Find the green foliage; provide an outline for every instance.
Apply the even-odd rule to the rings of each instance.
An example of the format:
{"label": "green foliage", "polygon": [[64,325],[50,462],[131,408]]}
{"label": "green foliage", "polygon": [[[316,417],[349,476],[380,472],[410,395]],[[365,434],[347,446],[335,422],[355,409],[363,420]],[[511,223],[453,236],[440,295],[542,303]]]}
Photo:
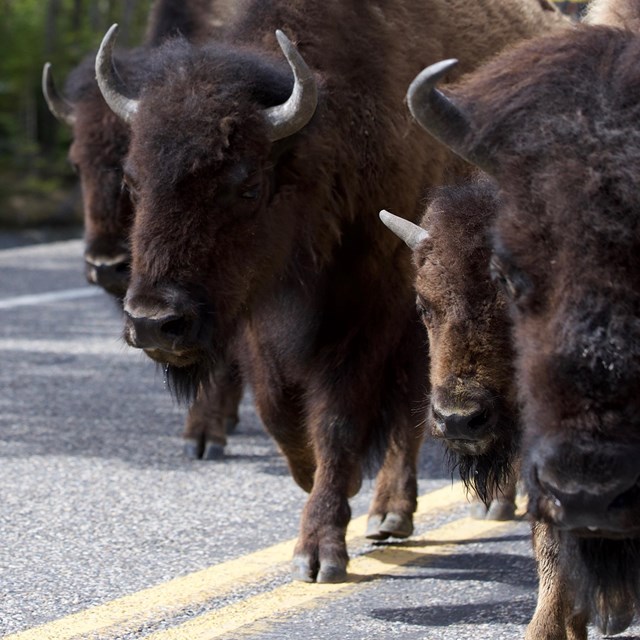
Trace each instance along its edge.
{"label": "green foliage", "polygon": [[[67,73],[89,53],[96,50],[107,28],[114,22],[121,23],[121,44],[133,46],[141,42],[150,6],[150,0],[0,0],[0,226],[37,222],[19,208],[29,206],[32,200],[38,200],[38,218],[59,217],[59,203],[69,201],[65,194],[75,183],[65,160],[71,133],[49,113],[41,93],[41,77],[43,64],[48,61],[53,64],[58,85],[63,85]],[[51,200],[51,212],[44,204]],[[69,211],[72,218],[77,212]]]}

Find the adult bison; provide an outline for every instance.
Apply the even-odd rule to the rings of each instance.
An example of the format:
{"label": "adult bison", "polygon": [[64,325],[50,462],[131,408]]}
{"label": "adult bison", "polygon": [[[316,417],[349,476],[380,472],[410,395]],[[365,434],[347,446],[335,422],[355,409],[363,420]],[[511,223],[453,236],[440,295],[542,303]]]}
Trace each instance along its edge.
{"label": "adult bison", "polygon": [[[331,0],[320,5],[310,1],[249,1],[226,33],[225,43],[200,48],[176,41],[160,49],[157,65],[162,71],[150,78],[138,99],[126,97],[116,84],[110,58],[114,32],[107,34],[96,63],[97,76],[106,100],[133,129],[124,177],[137,203],[132,235],[132,279],[126,298],[125,340],[167,367],[174,386],[185,392],[194,389],[216,364],[222,346],[236,339],[242,343],[241,369],[253,388],[260,416],[286,456],[295,481],[311,494],[305,507],[293,565],[294,578],[328,583],[345,579],[347,558],[344,535],[350,516],[348,498],[359,490],[363,468],[376,450],[383,458],[370,515],[368,535],[379,538],[410,535],[416,500],[416,459],[421,437],[414,408],[423,400],[427,353],[423,334],[410,300],[412,275],[408,257],[376,221],[377,211],[385,204],[418,216],[423,188],[441,181],[448,154],[417,129],[402,107],[406,84],[420,66],[448,51],[457,53],[467,71],[507,44],[561,22],[549,4],[532,1],[441,2]],[[279,32],[281,26],[300,49]]]}
{"label": "adult bison", "polygon": [[[446,443],[452,467],[458,469],[462,480],[482,501],[472,509],[472,514],[494,519],[510,519],[515,513],[516,474],[519,439],[519,425],[515,386],[513,379],[513,351],[511,345],[507,297],[489,274],[490,249],[487,234],[498,207],[499,195],[495,183],[484,175],[461,183],[439,188],[432,193],[420,226],[385,211],[380,213],[381,220],[412,249],[416,272],[415,285],[418,310],[429,335],[430,375],[431,389],[427,425],[432,436]],[[481,508],[483,502],[489,509]]]}
{"label": "adult bison", "polygon": [[640,167],[640,68],[640,39],[634,32],[601,26],[584,26],[560,35],[535,39],[500,56],[473,75],[447,98],[433,86],[450,63],[425,70],[410,87],[409,101],[421,124],[464,157],[479,164],[494,176],[501,186],[501,204],[493,230],[493,270],[511,300],[515,362],[523,422],[523,471],[529,494],[529,512],[535,520],[534,542],[541,581],[538,606],[527,633],[527,639],[586,639],[589,620],[609,635],[627,628],[640,605],[640,491],[638,457],[640,450],[639,395],[640,365],[640,197],[635,183]]}
{"label": "adult bison", "polygon": [[[84,257],[86,278],[92,284],[96,284],[121,301],[128,287],[130,262],[129,235],[133,220],[133,209],[128,192],[122,188],[122,163],[129,145],[129,127],[113,114],[102,97],[95,79],[95,55],[90,55],[69,74],[64,98],[55,88],[50,64],[46,64],[43,71],[43,93],[53,115],[73,130],[73,141],[69,150],[69,159],[79,176],[82,190],[85,245]],[[118,67],[124,82],[135,90],[139,90],[152,49],[168,38],[181,34],[193,41],[207,40],[213,35],[220,37],[224,20],[228,20],[234,9],[231,0],[158,0],[152,7],[144,44],[136,49],[118,52]],[[226,435],[238,423],[238,408],[243,389],[237,366],[231,363],[217,368],[214,383],[203,385],[189,412],[185,427],[185,451],[189,457],[217,458],[222,454],[226,441]]]}

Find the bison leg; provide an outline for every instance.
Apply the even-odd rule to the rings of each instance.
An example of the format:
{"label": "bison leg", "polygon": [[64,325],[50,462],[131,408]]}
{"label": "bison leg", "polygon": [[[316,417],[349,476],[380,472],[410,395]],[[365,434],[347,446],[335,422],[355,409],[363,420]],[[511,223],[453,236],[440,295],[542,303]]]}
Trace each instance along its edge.
{"label": "bison leg", "polygon": [[316,419],[311,418],[312,436],[317,466],[310,495],[303,511],[299,538],[295,550],[292,565],[292,575],[294,579],[308,582],[331,583],[345,581],[348,559],[345,537],[351,514],[348,498],[359,491],[361,480],[361,464],[358,453],[363,448],[359,438],[360,430],[346,419],[338,417],[327,419],[320,416]]}
{"label": "bison leg", "polygon": [[533,545],[538,569],[539,581],[538,601],[535,613],[526,631],[525,640],[587,640],[587,630],[588,616],[583,612],[575,610],[575,604],[571,595],[573,591],[561,571],[559,560],[559,542],[550,525],[536,522],[532,525]]}
{"label": "bison leg", "polygon": [[230,366],[223,369],[216,377],[207,384],[200,387],[195,400],[188,413],[183,436],[185,440],[184,449],[186,456],[192,459],[197,459],[201,458],[207,460],[219,459],[224,455],[224,451],[227,441],[227,434],[233,432],[238,422],[238,408],[243,392],[243,384],[236,367]]}
{"label": "bison leg", "polygon": [[413,533],[413,514],[417,506],[417,459],[422,440],[420,432],[406,422],[392,434],[383,463],[376,480],[376,489],[369,512],[366,534],[367,539],[382,540],[390,537],[405,538]]}

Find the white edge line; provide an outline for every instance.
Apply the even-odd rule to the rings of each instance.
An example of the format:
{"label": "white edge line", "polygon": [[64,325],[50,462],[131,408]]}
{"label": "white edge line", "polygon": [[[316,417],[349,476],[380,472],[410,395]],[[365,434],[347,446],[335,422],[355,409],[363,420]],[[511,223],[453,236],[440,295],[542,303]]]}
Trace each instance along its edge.
{"label": "white edge line", "polygon": [[26,295],[0,300],[0,309],[10,309],[22,306],[36,305],[75,299],[84,298],[102,295],[103,291],[97,288],[83,288],[81,289],[72,289],[54,292],[40,294]]}

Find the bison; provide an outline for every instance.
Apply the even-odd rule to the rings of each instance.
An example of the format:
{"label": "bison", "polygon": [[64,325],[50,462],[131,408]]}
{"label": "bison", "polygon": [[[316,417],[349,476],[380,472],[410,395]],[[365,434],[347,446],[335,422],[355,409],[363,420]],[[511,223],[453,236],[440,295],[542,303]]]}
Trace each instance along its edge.
{"label": "bison", "polygon": [[446,95],[434,87],[451,62],[423,71],[410,86],[408,100],[423,126],[465,158],[485,169],[501,186],[500,206],[492,230],[492,270],[510,299],[516,378],[522,410],[522,472],[527,486],[540,579],[538,606],[526,633],[529,640],[587,639],[587,624],[592,621],[607,635],[627,629],[640,605],[640,488],[639,471],[640,435],[638,383],[640,376],[640,197],[635,183],[640,167],[640,68],[640,37],[630,30],[585,24],[560,35],[540,37],[499,56]]}
{"label": "bison", "polygon": [[[43,93],[53,115],[73,130],[73,140],[69,152],[69,159],[80,179],[83,197],[85,240],[85,273],[89,283],[99,285],[121,302],[128,286],[130,257],[128,237],[133,221],[133,210],[129,195],[122,187],[122,165],[129,143],[129,127],[114,115],[105,102],[95,80],[95,55],[91,55],[70,73],[66,86],[65,98],[56,91],[50,65],[46,63],[43,73]],[[138,89],[144,75],[142,71],[148,63],[150,50],[168,38],[180,34],[194,41],[205,40],[214,35],[221,37],[223,20],[228,20],[234,9],[234,3],[229,0],[160,0],[152,7],[144,45],[131,51],[121,51],[118,56],[118,66],[123,79],[131,88]],[[226,434],[234,429],[238,421],[238,406],[244,389],[236,364],[230,363],[217,369],[214,382],[203,386],[189,412],[185,427],[185,451],[189,457],[211,459],[221,457],[226,443]]]}
{"label": "bison", "polygon": [[135,99],[118,88],[111,61],[114,31],[107,33],[95,65],[105,100],[132,129],[124,176],[137,205],[131,237],[132,277],[125,301],[125,340],[168,368],[169,379],[180,394],[192,392],[217,364],[223,346],[233,341],[243,346],[238,356],[243,376],[251,383],[261,419],[284,453],[295,481],[308,492],[293,562],[293,577],[306,581],[331,582],[344,580],[348,558],[344,538],[350,515],[349,498],[358,491],[366,465],[380,454],[381,464],[369,517],[369,537],[409,536],[416,503],[416,459],[422,436],[414,408],[425,398],[426,341],[411,301],[411,263],[394,238],[379,227],[376,217],[381,206],[395,207],[417,218],[424,188],[441,182],[449,156],[414,125],[402,106],[406,86],[419,67],[446,51],[457,52],[466,72],[509,43],[562,22],[551,6],[538,0],[465,2],[391,0],[383,3],[335,0],[326,3],[252,0],[229,26],[223,42],[200,47],[176,40],[159,49],[154,73]]}
{"label": "bison", "polygon": [[[475,179],[437,189],[431,195],[420,226],[385,211],[380,213],[381,220],[412,249],[416,273],[415,285],[418,310],[429,336],[431,394],[427,422],[431,436],[446,443],[452,467],[458,469],[462,480],[482,501],[472,509],[472,514],[494,519],[510,519],[515,513],[515,484],[519,439],[518,412],[513,374],[513,353],[511,345],[507,298],[497,283],[490,278],[489,265],[491,254],[487,234],[498,207],[499,194],[495,183],[486,176],[479,176]],[[488,506],[488,511],[480,507],[483,503]]]}

